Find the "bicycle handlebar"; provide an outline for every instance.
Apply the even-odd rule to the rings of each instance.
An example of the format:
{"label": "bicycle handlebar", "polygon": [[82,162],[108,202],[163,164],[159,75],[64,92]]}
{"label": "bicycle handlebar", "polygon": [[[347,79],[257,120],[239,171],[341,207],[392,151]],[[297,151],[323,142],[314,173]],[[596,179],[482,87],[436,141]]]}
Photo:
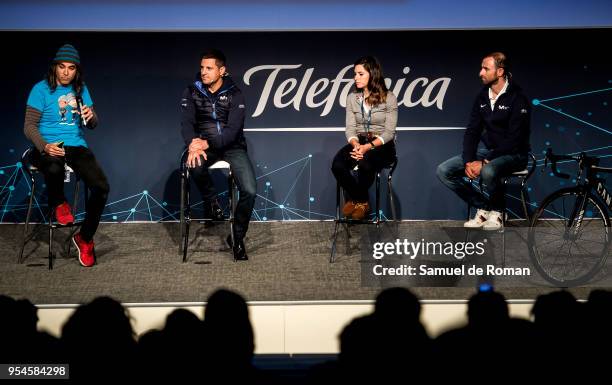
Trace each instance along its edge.
{"label": "bicycle handlebar", "polygon": [[557,162],[561,160],[569,160],[576,161],[581,169],[583,168],[587,170],[587,172],[593,173],[597,172],[612,173],[612,168],[599,166],[599,158],[586,155],[586,153],[582,152],[576,155],[557,155],[553,153],[551,148],[547,148],[546,152],[544,168],[546,168],[549,160],[551,163],[551,170],[554,175],[561,178],[569,179],[569,175],[561,172],[557,169]]}
{"label": "bicycle handlebar", "polygon": [[572,160],[579,161],[581,157],[577,156],[561,155],[556,155],[552,153],[552,148],[547,148],[545,159],[545,163],[544,168],[546,168],[550,159],[551,165],[551,170],[554,175],[561,178],[566,179],[570,178],[569,174],[564,173],[560,172],[557,168],[557,161],[562,160]]}

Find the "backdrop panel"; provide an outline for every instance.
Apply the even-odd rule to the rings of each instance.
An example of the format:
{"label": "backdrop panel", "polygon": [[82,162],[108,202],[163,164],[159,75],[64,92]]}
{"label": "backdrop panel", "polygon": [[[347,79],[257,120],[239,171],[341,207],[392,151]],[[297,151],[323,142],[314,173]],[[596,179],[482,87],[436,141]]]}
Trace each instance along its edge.
{"label": "backdrop panel", "polygon": [[[259,181],[255,219],[329,219],[334,213],[335,181],[330,171],[330,161],[344,142],[344,100],[352,85],[352,62],[361,55],[374,54],[381,60],[390,88],[399,98],[398,168],[394,182],[402,219],[459,219],[465,215],[465,206],[436,180],[435,171],[437,164],[460,151],[463,132],[473,100],[481,86],[478,76],[482,56],[494,50],[504,50],[512,60],[514,80],[522,85],[529,97],[540,101],[533,106],[531,143],[541,165],[545,147],[552,146],[556,152],[586,151],[602,157],[605,165],[612,154],[610,100],[612,85],[610,59],[590,43],[610,40],[610,29],[550,30],[346,32],[279,32],[253,33],[1,32],[5,53],[1,65],[5,90],[0,97],[0,112],[4,119],[0,164],[0,222],[23,221],[29,188],[19,164],[21,152],[30,145],[22,133],[26,98],[33,84],[42,78],[58,46],[69,41],[80,50],[86,76],[101,122],[98,128],[85,135],[108,175],[112,191],[103,219],[107,221],[168,220],[177,219],[179,183],[177,171],[181,148],[179,99],[182,91],[198,71],[200,51],[211,46],[225,50],[231,75],[244,92],[247,100],[246,137]],[[537,173],[530,182],[531,198],[536,201],[566,182],[546,173]],[[517,212],[516,191],[509,190],[510,210]],[[37,205],[44,211],[45,197],[37,194]],[[572,171],[572,164],[564,164],[565,171]]]}

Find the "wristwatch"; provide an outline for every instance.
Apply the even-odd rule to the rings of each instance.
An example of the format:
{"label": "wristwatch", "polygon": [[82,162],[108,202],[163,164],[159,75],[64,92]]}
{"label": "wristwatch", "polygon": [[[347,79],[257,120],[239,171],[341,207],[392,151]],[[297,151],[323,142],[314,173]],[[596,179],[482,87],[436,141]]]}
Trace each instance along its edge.
{"label": "wristwatch", "polygon": [[372,150],[376,148],[376,147],[373,142],[369,142],[369,143],[371,146],[371,148]]}

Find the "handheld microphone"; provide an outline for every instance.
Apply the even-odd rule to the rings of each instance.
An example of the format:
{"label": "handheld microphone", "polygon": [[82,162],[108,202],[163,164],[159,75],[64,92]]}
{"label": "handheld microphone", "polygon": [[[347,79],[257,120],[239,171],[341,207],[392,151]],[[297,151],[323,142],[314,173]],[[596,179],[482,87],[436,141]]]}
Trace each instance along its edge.
{"label": "handheld microphone", "polygon": [[79,107],[80,115],[81,122],[83,127],[87,127],[87,123],[83,116],[83,100],[81,96],[78,96],[77,99],[77,103]]}

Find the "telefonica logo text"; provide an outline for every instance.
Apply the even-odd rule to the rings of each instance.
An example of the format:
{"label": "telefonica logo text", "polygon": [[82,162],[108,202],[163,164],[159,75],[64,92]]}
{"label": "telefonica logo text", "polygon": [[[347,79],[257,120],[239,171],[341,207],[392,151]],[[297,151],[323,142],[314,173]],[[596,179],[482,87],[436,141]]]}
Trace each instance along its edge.
{"label": "telefonica logo text", "polygon": [[[354,83],[352,76],[349,71],[354,65],[349,65],[341,69],[333,80],[325,77],[314,80],[313,75],[316,68],[301,69],[302,64],[271,64],[252,67],[245,72],[243,80],[247,86],[251,86],[255,74],[267,74],[257,105],[252,117],[257,117],[264,113],[271,95],[274,108],[281,109],[291,106],[299,112],[303,102],[307,108],[315,109],[323,107],[320,116],[327,116],[337,101],[342,107],[346,107],[346,99]],[[419,105],[426,108],[435,105],[439,110],[443,110],[445,96],[451,81],[451,77],[442,77],[431,80],[426,77],[418,77],[408,82],[406,78],[400,78],[394,82],[390,78],[385,79],[386,86],[397,96],[399,106],[414,107]],[[276,81],[281,71],[286,75],[293,76],[279,82]],[[410,67],[404,67],[402,72],[406,76],[410,71]]]}

